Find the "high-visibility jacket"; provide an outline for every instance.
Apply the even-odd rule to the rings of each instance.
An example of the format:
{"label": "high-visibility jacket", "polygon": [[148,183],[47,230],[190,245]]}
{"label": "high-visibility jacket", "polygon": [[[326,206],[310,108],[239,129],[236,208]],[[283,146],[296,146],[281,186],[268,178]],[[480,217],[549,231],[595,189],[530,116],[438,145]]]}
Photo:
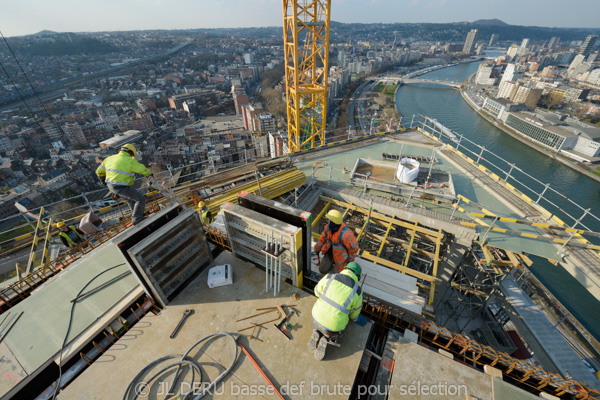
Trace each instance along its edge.
{"label": "high-visibility jacket", "polygon": [[322,278],[315,287],[314,292],[318,299],[312,310],[312,316],[320,325],[333,332],[339,332],[345,329],[348,323],[349,319],[356,320],[360,313],[362,306],[362,291],[359,286],[357,277],[351,270],[345,270],[338,274],[329,274]]}
{"label": "high-visibility jacket", "polygon": [[77,244],[82,242],[83,240],[76,228],[73,226],[68,226],[69,230],[68,232],[60,231],[59,236],[63,238],[64,238],[63,244],[66,240],[66,244],[70,247],[75,247]]}
{"label": "high-visibility jacket", "polygon": [[358,246],[356,239],[352,231],[342,222],[338,231],[333,234],[332,233],[329,228],[329,224],[327,224],[315,247],[315,251],[326,253],[331,247],[333,254],[334,266],[341,272],[348,263],[354,261],[357,254]]}
{"label": "high-visibility jacket", "polygon": [[207,225],[213,222],[212,214],[210,210],[206,207],[205,209],[200,209],[201,217],[202,222]]}
{"label": "high-visibility jacket", "polygon": [[134,177],[136,173],[146,176],[150,176],[152,172],[132,157],[126,152],[121,151],[117,154],[107,157],[97,169],[96,173],[101,179],[105,179],[105,183],[109,183],[114,186],[132,186],[134,182]]}

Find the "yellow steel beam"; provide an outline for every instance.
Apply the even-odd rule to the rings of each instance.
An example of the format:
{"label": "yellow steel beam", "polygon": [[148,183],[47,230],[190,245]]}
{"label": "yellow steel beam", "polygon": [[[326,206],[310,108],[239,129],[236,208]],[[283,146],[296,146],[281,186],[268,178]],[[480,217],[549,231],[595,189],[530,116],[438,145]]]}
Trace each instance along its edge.
{"label": "yellow steel beam", "polygon": [[327,202],[321,211],[316,217],[314,221],[313,221],[311,226],[313,229],[325,214],[331,205],[331,203]]}
{"label": "yellow steel beam", "polygon": [[52,218],[50,218],[48,222],[46,233],[45,242],[44,241],[43,251],[41,259],[41,265],[48,263],[48,253],[50,241],[52,225]]}
{"label": "yellow steel beam", "polygon": [[393,227],[393,224],[390,222],[387,228],[387,229],[377,253],[378,258],[381,254],[383,250],[384,246],[387,241],[388,236],[392,227]]}
{"label": "yellow steel beam", "polygon": [[412,232],[411,237],[406,254],[404,263],[404,267],[408,267],[408,264],[410,256],[411,251],[413,246],[415,235],[417,231],[416,229],[418,224],[418,222],[415,222],[414,226],[415,228]]}
{"label": "yellow steel beam", "polygon": [[35,252],[39,239],[38,233],[41,227],[42,229],[42,220],[44,212],[44,207],[41,207],[36,227],[34,234],[29,258],[28,263],[26,267],[25,274],[30,274],[32,271],[36,256]]}
{"label": "yellow steel beam", "polygon": [[442,280],[436,277],[411,269],[390,261],[384,259],[371,254],[365,250],[360,257],[388,267],[426,281],[428,282],[441,284]]}

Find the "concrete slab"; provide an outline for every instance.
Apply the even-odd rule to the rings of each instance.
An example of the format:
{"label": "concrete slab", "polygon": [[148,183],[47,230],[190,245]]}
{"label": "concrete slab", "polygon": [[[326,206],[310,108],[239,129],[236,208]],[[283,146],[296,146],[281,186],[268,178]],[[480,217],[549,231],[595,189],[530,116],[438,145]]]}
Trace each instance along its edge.
{"label": "concrete slab", "polygon": [[434,400],[438,399],[451,400],[463,400],[469,396],[482,400],[530,400],[539,399],[538,397],[509,384],[485,374],[475,369],[446,357],[424,347],[413,343],[405,339],[400,339],[390,386],[388,400],[413,399]]}
{"label": "concrete slab", "polygon": [[[60,351],[67,329],[71,315],[71,301],[78,293],[94,276],[115,266],[119,266],[99,276],[87,289],[93,289],[128,271],[124,258],[106,245],[83,258],[42,286],[34,291],[35,294],[27,298],[11,309],[9,318],[0,330],[0,334],[4,334],[13,318],[23,313],[3,339],[2,346],[8,350],[20,368],[14,369],[15,364],[10,362],[0,362],[0,375],[8,374],[13,375],[21,370],[24,374],[16,374],[17,379],[7,378],[0,387],[0,396],[23,385],[43,368],[52,362]],[[138,284],[135,278],[129,274],[81,300],[75,306],[72,323],[66,347],[75,346],[86,335],[86,331],[91,328],[122,300],[138,289]],[[9,359],[6,351],[0,351],[0,355]]]}
{"label": "concrete slab", "polygon": [[[247,348],[276,386],[285,388],[293,399],[324,398],[347,399],[357,372],[371,325],[361,327],[351,322],[341,341],[341,348],[329,347],[324,361],[317,362],[307,350],[307,343],[312,331],[311,310],[316,298],[302,292],[299,301],[290,300],[291,293],[299,290],[284,282],[281,283],[281,292],[274,298],[272,292],[265,293],[264,272],[224,251],[209,267],[227,263],[233,265],[233,285],[209,289],[206,283],[208,268],[184,289],[158,316],[148,314],[79,377],[60,395],[60,399],[112,399],[121,397],[131,379],[146,365],[156,359],[169,354],[182,354],[201,337],[221,331],[234,332],[246,326],[277,317],[274,312],[239,322],[235,320],[257,313],[256,308],[273,307],[279,304],[293,304],[300,315],[291,317],[291,340],[287,340],[270,322],[256,334],[263,342],[252,340],[242,336],[238,341]],[[214,398],[279,398],[275,394],[266,392],[268,385],[241,350],[234,368],[215,392]],[[235,353],[229,339],[221,338],[193,350],[190,355],[201,363],[208,378],[213,379],[223,370],[222,365],[229,365]],[[189,317],[175,339],[168,339],[185,309],[195,309],[195,314]],[[151,387],[156,398],[163,399],[158,393],[165,386],[155,385]],[[172,381],[172,375],[167,374],[167,382]]]}

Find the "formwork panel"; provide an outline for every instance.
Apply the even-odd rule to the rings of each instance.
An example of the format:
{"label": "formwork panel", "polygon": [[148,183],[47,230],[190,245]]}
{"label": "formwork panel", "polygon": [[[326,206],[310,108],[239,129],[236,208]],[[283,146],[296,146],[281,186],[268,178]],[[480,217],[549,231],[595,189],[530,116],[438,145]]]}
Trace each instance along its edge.
{"label": "formwork panel", "polygon": [[244,207],[230,203],[226,203],[221,206],[230,243],[234,256],[247,259],[265,268],[266,255],[261,251],[265,246],[267,237],[271,236],[281,241],[281,245],[285,250],[281,256],[281,275],[292,280],[293,286],[302,287],[303,281],[302,258],[302,250],[303,246],[302,229],[292,225]]}
{"label": "formwork panel", "polygon": [[147,293],[151,294],[163,306],[167,305],[174,294],[180,290],[187,280],[194,276],[213,260],[212,255],[197,212],[192,209],[188,209],[146,237],[127,251],[132,260],[138,276]]}

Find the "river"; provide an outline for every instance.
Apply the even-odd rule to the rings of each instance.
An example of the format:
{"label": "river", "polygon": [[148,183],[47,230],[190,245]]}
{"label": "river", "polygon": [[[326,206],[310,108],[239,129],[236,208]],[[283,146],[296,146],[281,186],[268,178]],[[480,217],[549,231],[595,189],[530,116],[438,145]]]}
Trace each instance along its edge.
{"label": "river", "polygon": [[[448,128],[491,151],[544,183],[550,183],[551,187],[563,194],[565,198],[548,192],[550,200],[571,215],[578,219],[584,212],[566,199],[572,199],[585,209],[590,208],[595,215],[600,215],[598,199],[600,195],[600,183],[591,179],[532,149],[506,134],[482,118],[466,104],[457,90],[439,85],[427,84],[411,84],[400,87],[396,96],[396,107],[407,122],[414,115],[426,115],[436,119]],[[588,292],[566,271],[561,267],[552,265],[543,258],[531,257],[535,264],[530,268],[536,276],[595,337],[600,341],[600,317],[599,319],[600,302]],[[474,62],[455,66],[428,73],[419,77],[425,79],[435,79],[460,82],[476,72],[480,62]],[[539,203],[571,226],[575,222],[573,219],[543,200]],[[588,228],[596,232],[600,231],[600,221],[588,216],[581,221]],[[543,185],[532,182],[532,188],[540,192],[544,189]],[[515,170],[513,175],[524,183],[526,178]],[[518,187],[533,198],[531,192],[526,191],[509,178],[509,182]],[[473,151],[480,152],[478,148],[470,146]],[[496,56],[503,53],[496,52],[489,55]],[[496,159],[492,158],[493,163],[501,163]]]}

